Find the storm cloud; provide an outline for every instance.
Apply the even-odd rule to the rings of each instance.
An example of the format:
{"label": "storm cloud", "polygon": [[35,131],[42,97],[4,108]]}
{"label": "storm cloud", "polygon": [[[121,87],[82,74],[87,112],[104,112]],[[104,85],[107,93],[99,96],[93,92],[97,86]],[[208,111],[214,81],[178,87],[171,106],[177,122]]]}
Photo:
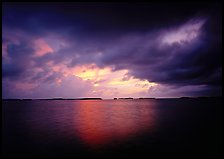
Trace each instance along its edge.
{"label": "storm cloud", "polygon": [[[76,77],[67,76],[68,70],[71,70],[77,66],[88,64],[93,64],[102,69],[108,67],[112,68],[113,73],[120,70],[128,70],[127,77],[122,77],[127,80],[131,77],[138,79],[156,83],[162,85],[157,88],[149,88],[148,95],[157,97],[164,96],[164,91],[169,96],[193,96],[208,95],[212,96],[221,95],[222,87],[221,81],[222,77],[222,29],[221,8],[220,4],[216,2],[196,3],[139,3],[135,4],[115,3],[3,3],[3,10],[2,55],[3,59],[2,63],[3,97],[16,97],[22,87],[29,87],[29,93],[24,90],[27,97],[42,97],[41,92],[54,92],[59,92],[51,95],[54,96],[63,96],[70,97],[68,94],[73,94],[74,97],[83,96],[92,89],[91,84]],[[75,84],[74,88],[69,88],[68,83],[72,85],[72,80]],[[26,83],[26,86],[19,86],[18,83]],[[17,91],[12,92],[13,87],[17,87]],[[62,83],[58,87],[57,83]],[[76,93],[72,93],[73,89]],[[76,94],[78,90],[80,94]]]}

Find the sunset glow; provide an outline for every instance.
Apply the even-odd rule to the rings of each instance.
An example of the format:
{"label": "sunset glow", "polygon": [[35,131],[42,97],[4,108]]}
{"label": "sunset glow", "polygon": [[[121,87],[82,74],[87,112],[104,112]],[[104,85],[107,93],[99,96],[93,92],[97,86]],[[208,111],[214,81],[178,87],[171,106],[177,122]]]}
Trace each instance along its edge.
{"label": "sunset glow", "polygon": [[[84,103],[80,102],[74,113],[78,116],[74,116],[74,123],[75,131],[81,139],[83,143],[88,144],[89,147],[93,148],[97,148],[107,145],[105,144],[115,143],[135,136],[140,133],[144,133],[145,130],[149,130],[153,131],[155,129],[156,121],[156,113],[154,110],[155,104],[152,100],[149,104],[149,107],[144,107],[144,105],[140,111],[137,105],[133,107],[126,105],[125,101],[115,101],[117,106],[115,107],[105,106],[106,101],[97,102],[97,106],[93,107],[93,101],[88,101]],[[134,118],[134,115],[140,118]],[[108,123],[104,121],[111,121]],[[81,118],[83,120],[77,120]],[[109,114],[109,119],[107,118]]]}
{"label": "sunset glow", "polygon": [[[142,80],[134,78],[131,76],[126,79],[128,72],[128,70],[124,70],[114,71],[109,67],[103,68],[102,69],[93,64],[90,65],[86,65],[75,67],[73,70],[73,75],[81,78],[82,80],[91,82],[94,87],[93,90],[94,94],[95,94],[99,93],[98,95],[102,97],[106,98],[110,98],[112,92],[113,96],[119,96],[123,97],[130,96],[138,97],[140,94],[144,94],[149,88],[150,87],[155,86],[158,84],[151,82],[146,81],[148,80]],[[100,91],[101,93],[103,89],[105,89],[104,93],[101,96]],[[107,90],[111,90],[112,91],[108,94]]]}
{"label": "sunset glow", "polygon": [[163,1],[126,3],[82,2],[2,2],[2,114],[3,134],[2,151],[3,157],[43,157],[99,158],[109,157],[119,158],[182,157],[217,157],[222,154],[222,130],[222,115],[220,111],[223,106],[222,99],[222,4],[216,0],[201,2],[187,0],[183,2]]}
{"label": "sunset glow", "polygon": [[[116,5],[112,7],[108,4],[96,5],[87,5],[87,11],[85,5],[68,5],[64,4],[58,8],[58,5],[46,5],[42,4],[29,6],[12,4],[11,5],[5,4],[3,12],[2,37],[2,68],[3,98],[39,98],[45,96],[48,98],[58,97],[67,98],[90,97],[100,97],[104,98],[127,97],[139,98],[144,97],[169,97],[192,96],[219,96],[221,93],[221,30],[218,12],[191,12],[182,16],[169,7],[165,8],[159,5],[154,8],[163,8],[164,12],[159,9],[148,9],[153,7],[139,5],[137,10],[133,9],[137,6],[126,7],[122,4],[117,11]],[[126,18],[124,13],[130,14],[130,18]],[[167,17],[162,14],[167,13]],[[19,21],[23,18],[23,22]]]}

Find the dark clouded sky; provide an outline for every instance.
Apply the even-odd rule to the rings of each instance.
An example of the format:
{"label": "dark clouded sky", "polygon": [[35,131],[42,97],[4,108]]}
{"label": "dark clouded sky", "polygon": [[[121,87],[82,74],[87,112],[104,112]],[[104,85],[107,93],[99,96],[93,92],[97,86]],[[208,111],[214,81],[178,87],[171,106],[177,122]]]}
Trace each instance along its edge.
{"label": "dark clouded sky", "polygon": [[136,3],[132,4],[120,3],[3,3],[2,35],[2,72],[3,98],[40,98],[63,97],[67,98],[80,97],[100,97],[104,98],[123,97],[168,97],[191,96],[214,96],[221,95],[222,57],[221,49],[222,35],[222,15],[221,4],[217,2],[187,2],[173,3]]}

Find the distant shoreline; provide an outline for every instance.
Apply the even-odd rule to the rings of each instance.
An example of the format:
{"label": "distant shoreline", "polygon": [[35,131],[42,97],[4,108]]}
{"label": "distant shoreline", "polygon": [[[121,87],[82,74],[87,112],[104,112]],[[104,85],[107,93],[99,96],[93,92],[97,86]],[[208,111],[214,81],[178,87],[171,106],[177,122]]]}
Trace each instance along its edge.
{"label": "distant shoreline", "polygon": [[44,99],[42,98],[40,99],[2,99],[5,101],[24,101],[39,100],[102,100],[102,98],[48,98]]}
{"label": "distant shoreline", "polygon": [[[26,98],[22,99],[18,99],[14,98],[16,99],[1,99],[4,101],[25,101],[40,100],[105,100],[107,99],[97,98],[49,98],[43,99],[45,98],[35,99],[30,99]],[[152,99],[152,100],[155,99],[203,99],[218,98],[222,98],[222,96],[217,96],[205,97],[201,96],[203,97],[185,97],[169,98],[129,98],[131,97],[127,98],[114,98],[109,100],[137,100]]]}

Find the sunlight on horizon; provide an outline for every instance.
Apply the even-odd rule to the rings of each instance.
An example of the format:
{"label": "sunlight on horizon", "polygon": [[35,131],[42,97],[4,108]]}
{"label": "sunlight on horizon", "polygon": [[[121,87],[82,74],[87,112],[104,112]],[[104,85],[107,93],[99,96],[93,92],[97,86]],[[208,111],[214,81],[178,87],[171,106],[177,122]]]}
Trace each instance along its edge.
{"label": "sunlight on horizon", "polygon": [[91,93],[96,96],[110,97],[117,96],[125,97],[127,96],[131,97],[144,96],[144,95],[150,87],[153,87],[158,85],[154,82],[150,82],[146,80],[141,80],[128,75],[128,70],[126,69],[122,70],[114,71],[109,67],[101,68],[97,67],[94,63],[89,65],[82,65],[74,68],[74,72],[73,75],[81,78],[82,80],[91,82],[93,86],[93,89]]}

